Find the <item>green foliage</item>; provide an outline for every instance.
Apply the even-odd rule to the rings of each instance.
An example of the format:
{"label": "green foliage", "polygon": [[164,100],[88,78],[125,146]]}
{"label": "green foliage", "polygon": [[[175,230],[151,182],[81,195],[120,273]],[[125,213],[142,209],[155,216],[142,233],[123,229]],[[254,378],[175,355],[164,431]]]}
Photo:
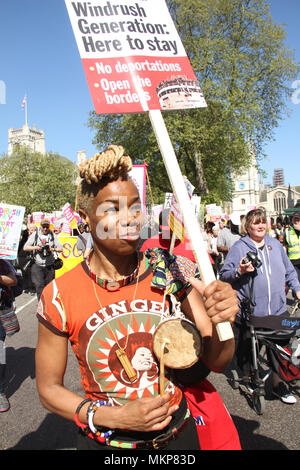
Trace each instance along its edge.
{"label": "green foliage", "polygon": [[[231,120],[225,119],[221,107],[216,104],[211,103],[208,108],[162,113],[182,172],[192,183],[195,187],[195,193],[206,195],[208,201],[219,202],[230,198],[232,190],[230,176],[231,171],[240,172],[249,162],[249,153],[243,137],[233,126]],[[103,150],[109,143],[115,143],[123,146],[136,164],[146,162],[148,166],[148,171],[154,203],[163,203],[165,192],[173,192],[169,180],[149,118],[147,114],[105,115],[99,116],[94,112],[90,112],[89,126],[96,130],[95,143],[98,143],[99,150]],[[202,168],[204,174],[201,178]]]}
{"label": "green foliage", "polygon": [[27,146],[16,146],[12,155],[9,156],[3,155],[0,160],[0,201],[10,204],[25,206],[26,210],[26,214],[37,211],[48,212],[60,209],[67,201],[74,207],[75,200],[77,169],[76,165],[66,158],[54,153],[48,152],[44,155],[36,152],[32,152]]}
{"label": "green foliage", "polygon": [[263,0],[168,0],[169,7],[195,72],[208,101],[216,101],[224,106],[224,108],[235,115],[236,121],[245,136],[250,137],[255,144],[257,154],[262,153],[264,142],[272,138],[272,134],[280,119],[287,115],[286,99],[292,92],[290,85],[299,72],[299,63],[294,63],[294,55],[285,44],[286,32],[282,26],[274,23],[270,14],[269,1]]}
{"label": "green foliage", "polygon": [[[166,0],[209,107],[200,109],[164,112],[164,119],[182,171],[196,187],[195,192],[202,195],[207,202],[217,202],[230,200],[233,187],[231,179],[232,172],[241,173],[249,166],[250,159],[248,141],[254,144],[257,158],[263,158],[263,147],[267,140],[272,139],[274,129],[286,113],[286,100],[291,91],[289,85],[299,72],[299,65],[294,62],[293,55],[284,42],[286,34],[282,26],[272,23],[267,0]],[[123,145],[135,163],[147,162],[153,196],[156,203],[162,202],[165,192],[171,191],[170,185],[152,128],[147,114],[125,115],[97,115],[91,111],[88,125],[96,131],[94,141],[102,151],[109,142]]]}

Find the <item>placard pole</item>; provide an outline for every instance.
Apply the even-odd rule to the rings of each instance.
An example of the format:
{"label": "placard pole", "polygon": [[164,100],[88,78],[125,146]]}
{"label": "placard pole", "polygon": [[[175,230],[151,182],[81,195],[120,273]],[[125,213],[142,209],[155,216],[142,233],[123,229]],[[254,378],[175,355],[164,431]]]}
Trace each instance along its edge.
{"label": "placard pole", "polygon": [[[177,159],[176,155],[160,110],[149,110],[149,116],[162,156],[172,187],[174,193],[182,214],[184,223],[184,227],[188,234],[195,257],[198,266],[202,281],[207,285],[216,279],[208,254],[207,249],[201,234],[199,225],[191,203]],[[220,341],[225,341],[233,337],[232,329],[229,322],[218,323],[216,327]]]}
{"label": "placard pole", "polygon": [[170,247],[170,254],[173,254],[173,252],[177,236],[176,235],[174,231],[172,234],[172,235]]}

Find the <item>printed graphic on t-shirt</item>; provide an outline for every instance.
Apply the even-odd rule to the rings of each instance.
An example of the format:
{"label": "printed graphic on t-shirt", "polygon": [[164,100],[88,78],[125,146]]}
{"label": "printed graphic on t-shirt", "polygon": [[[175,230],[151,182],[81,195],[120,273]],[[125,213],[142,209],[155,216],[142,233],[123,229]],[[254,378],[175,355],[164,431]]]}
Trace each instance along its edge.
{"label": "printed graphic on t-shirt", "polygon": [[[152,288],[150,275],[139,282],[140,292],[133,301],[135,286],[127,286],[112,294],[97,285],[99,300],[95,296],[93,280],[83,272],[81,264],[57,280],[52,281],[44,290],[38,308],[38,318],[54,333],[68,338],[79,363],[82,386],[86,396],[95,399],[109,400],[113,405],[122,405],[132,400],[156,396],[160,393],[159,386],[159,362],[155,356],[152,347],[153,334],[161,319],[169,315],[169,303],[164,301],[164,293],[161,289]],[[182,391],[166,377],[164,389],[171,394],[171,404],[179,404],[182,397]],[[127,364],[123,366],[117,355],[119,349],[125,349]],[[167,368],[164,374],[168,376]],[[69,292],[72,285],[72,293]]]}
{"label": "printed graphic on t-shirt", "polygon": [[[99,386],[100,392],[107,394],[114,404],[122,405],[131,400],[144,397],[153,397],[159,395],[159,368],[152,349],[152,340],[153,334],[161,318],[160,314],[148,312],[132,312],[113,318],[109,318],[98,327],[90,338],[86,354],[87,362],[95,380]],[[121,348],[125,350],[127,357],[137,377],[131,381],[115,352]],[[165,388],[173,397],[172,402],[180,402],[181,392],[165,377]]]}

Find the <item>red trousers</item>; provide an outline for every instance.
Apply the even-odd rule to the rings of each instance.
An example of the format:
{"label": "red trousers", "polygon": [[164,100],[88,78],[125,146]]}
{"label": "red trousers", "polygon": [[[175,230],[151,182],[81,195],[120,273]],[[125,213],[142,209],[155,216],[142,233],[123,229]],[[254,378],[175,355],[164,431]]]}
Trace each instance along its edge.
{"label": "red trousers", "polygon": [[232,419],[227,410],[218,392],[209,381],[205,379],[191,386],[183,387],[183,391],[192,415],[196,423],[197,431],[201,450],[241,450],[240,440],[235,426]]}

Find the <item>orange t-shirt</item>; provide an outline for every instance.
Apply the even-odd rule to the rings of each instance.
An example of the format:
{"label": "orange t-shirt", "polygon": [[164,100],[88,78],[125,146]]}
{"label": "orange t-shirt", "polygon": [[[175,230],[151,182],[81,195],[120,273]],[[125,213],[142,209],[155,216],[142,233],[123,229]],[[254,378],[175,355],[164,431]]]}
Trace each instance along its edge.
{"label": "orange t-shirt", "polygon": [[[41,296],[37,313],[38,319],[56,334],[67,336],[79,363],[83,388],[87,397],[111,401],[111,405],[122,405],[131,400],[144,397],[153,397],[159,394],[159,364],[153,352],[152,345],[153,334],[160,321],[163,307],[163,290],[151,287],[153,273],[151,267],[140,277],[136,294],[134,299],[135,283],[125,286],[114,292],[110,292],[96,284],[89,274],[87,264],[83,262],[46,286]],[[137,379],[131,383],[116,355],[116,350],[126,345],[127,339],[126,353],[137,374]],[[165,390],[172,394],[172,404],[181,403],[182,391],[166,377]],[[95,294],[93,284],[95,285],[97,295],[102,305],[99,304]],[[170,308],[166,301],[164,312]]]}

